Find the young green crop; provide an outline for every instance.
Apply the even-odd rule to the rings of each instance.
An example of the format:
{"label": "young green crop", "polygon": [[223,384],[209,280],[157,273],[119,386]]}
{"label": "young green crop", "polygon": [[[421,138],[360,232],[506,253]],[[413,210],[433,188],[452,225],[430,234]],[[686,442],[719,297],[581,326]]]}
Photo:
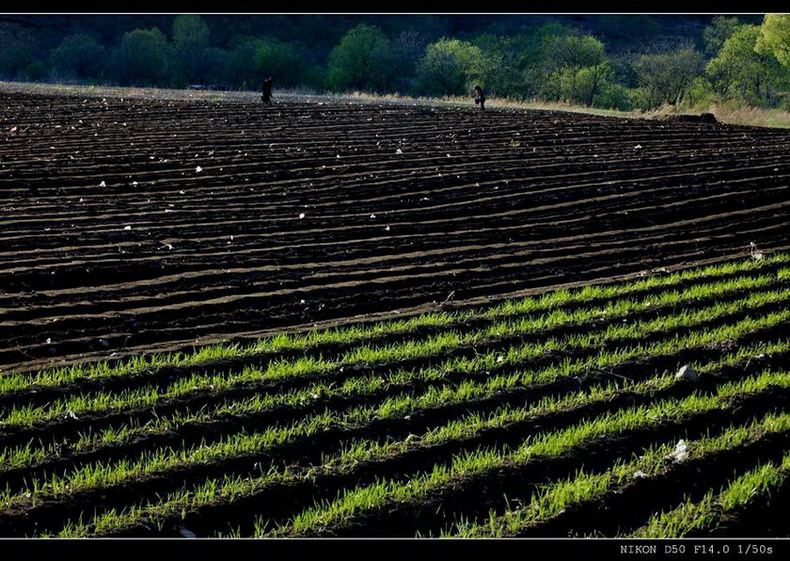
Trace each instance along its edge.
{"label": "young green crop", "polygon": [[[4,416],[0,416],[0,429],[9,430],[62,417],[147,407],[202,391],[223,392],[248,384],[255,384],[292,378],[311,378],[355,364],[386,364],[399,361],[434,356],[450,350],[482,343],[488,343],[504,336],[510,337],[530,335],[558,325],[582,324],[602,315],[612,318],[607,309],[571,312],[556,312],[545,317],[499,322],[485,331],[465,335],[449,332],[421,341],[380,348],[363,347],[347,352],[336,361],[308,358],[271,364],[264,370],[249,367],[236,374],[195,374],[189,378],[182,378],[165,388],[150,386],[113,393],[100,392],[61,399],[44,406],[23,405],[10,408]],[[603,333],[566,337],[558,348],[590,348],[614,341],[645,337],[663,332],[686,328],[749,309],[790,299],[790,288],[771,291],[753,293],[741,299],[712,305],[698,310],[682,312],[647,320],[639,320],[629,324],[610,324]],[[490,353],[486,356],[494,360],[488,367],[497,368],[501,362],[513,363],[524,358],[524,353],[535,359],[538,345],[513,347],[496,356]],[[755,325],[768,318],[777,322],[790,315],[790,309],[755,320]],[[646,299],[640,305],[649,307],[652,300]],[[458,370],[463,371],[464,360],[458,361]],[[553,350],[559,350],[552,339],[545,343],[554,346]],[[629,309],[637,305],[631,302]]]}
{"label": "young green crop", "polygon": [[[407,388],[416,379],[424,380],[444,375],[440,369],[429,372],[421,371],[403,372],[385,381],[377,376],[348,380],[338,387],[330,385],[318,385],[288,394],[258,395],[238,401],[224,403],[212,409],[176,414],[169,417],[159,417],[142,426],[111,427],[95,434],[90,433],[80,436],[76,442],[66,441],[39,448],[29,444],[0,451],[0,465],[7,469],[35,466],[56,458],[65,444],[74,453],[87,453],[115,446],[122,446],[134,440],[159,434],[174,433],[189,425],[205,425],[212,422],[237,422],[276,407],[309,403],[319,395],[324,397],[349,395],[359,396],[375,392],[387,394]],[[601,358],[595,356],[585,360],[568,361],[538,372],[514,372],[507,375],[493,375],[478,383],[470,381],[457,387],[431,388],[421,394],[409,392],[389,396],[381,404],[372,406],[359,406],[346,412],[335,412],[333,418],[327,418],[323,412],[316,415],[326,420],[326,424],[314,424],[315,415],[309,415],[296,424],[293,429],[271,429],[288,433],[291,441],[313,433],[305,431],[304,425],[309,425],[317,431],[340,427],[349,430],[370,423],[373,419],[394,418],[417,411],[466,402],[470,404],[496,395],[502,397],[525,386],[530,380],[545,383],[568,378],[595,368]],[[753,356],[786,352],[790,349],[790,340],[771,343],[765,342],[739,348],[714,362],[691,365],[698,373],[707,373],[726,365],[733,366],[751,360]],[[620,354],[623,359],[631,358],[632,354]]]}
{"label": "young green crop", "polygon": [[521,465],[543,459],[558,457],[606,435],[611,438],[636,429],[644,430],[674,420],[678,421],[710,411],[727,407],[738,396],[759,393],[771,387],[790,387],[790,372],[764,372],[760,376],[720,387],[715,395],[695,394],[682,400],[665,400],[650,406],[642,406],[605,414],[596,418],[553,433],[546,433],[527,439],[525,443],[512,452],[499,450],[478,450],[457,455],[448,463],[434,466],[432,471],[404,482],[384,480],[345,491],[338,499],[320,504],[295,516],[286,524],[272,531],[267,530],[268,520],[260,519],[256,525],[255,537],[294,536],[320,534],[321,528],[342,526],[372,511],[381,509],[386,505],[417,501],[453,488],[455,482],[466,478],[478,476],[496,469]]}
{"label": "young green crop", "polygon": [[[529,528],[544,523],[572,506],[600,500],[606,496],[619,492],[622,488],[638,479],[645,479],[666,474],[677,464],[665,460],[674,451],[675,443],[670,443],[650,448],[634,459],[627,461],[620,459],[609,469],[602,473],[585,473],[582,469],[571,477],[544,487],[537,491],[524,507],[500,515],[493,511],[486,522],[475,523],[462,520],[451,530],[443,533],[443,537],[512,537],[524,534]],[[688,455],[686,461],[692,461],[710,456],[725,450],[731,450],[750,442],[754,442],[768,435],[790,431],[790,413],[775,413],[759,419],[752,420],[748,425],[738,427],[732,426],[717,436],[686,442]],[[650,537],[666,537],[663,532],[655,532]]]}
{"label": "young green crop", "polygon": [[646,525],[633,532],[630,537],[648,538],[657,537],[680,538],[692,533],[697,534],[708,534],[715,530],[722,524],[725,517],[774,492],[787,482],[790,475],[790,452],[787,452],[780,463],[769,462],[735,479],[717,495],[710,490],[699,503],[687,499],[673,510],[653,515]]}
{"label": "young green crop", "polygon": [[[173,430],[180,424],[188,421],[205,422],[216,416],[249,415],[284,407],[302,407],[318,398],[343,397],[390,393],[406,389],[416,381],[442,380],[449,372],[461,372],[467,375],[489,372],[482,383],[469,380],[457,388],[445,387],[430,388],[420,397],[408,393],[390,398],[374,409],[386,415],[405,409],[412,409],[416,406],[430,407],[437,403],[449,403],[482,399],[512,389],[550,383],[586,372],[617,366],[627,360],[651,354],[671,354],[680,349],[702,344],[714,344],[771,324],[769,316],[756,323],[749,319],[700,334],[692,333],[685,337],[656,342],[648,346],[627,347],[612,353],[603,353],[585,359],[567,360],[536,371],[520,371],[499,375],[494,374],[497,368],[518,363],[528,357],[538,356],[562,347],[551,341],[502,356],[489,353],[470,359],[455,359],[438,366],[414,371],[400,371],[385,380],[376,375],[346,380],[341,384],[316,384],[307,388],[279,394],[266,394],[221,405],[212,411],[204,410],[196,414],[176,414],[171,420],[165,417],[158,419],[158,430]],[[25,458],[32,462],[43,454],[27,445],[18,451],[9,450],[0,455],[0,465],[11,467],[24,465]],[[120,444],[143,431],[130,427],[110,429],[96,437],[99,442]],[[777,352],[783,347],[779,344],[755,350],[754,354]],[[590,335],[574,342],[579,346],[592,343]],[[92,440],[83,437],[78,448],[87,447]],[[152,402],[158,398],[151,390],[146,394]],[[146,426],[148,430],[157,431],[155,427]]]}
{"label": "young green crop", "polygon": [[[355,469],[361,461],[386,461],[395,454],[456,439],[461,432],[467,436],[489,428],[533,419],[540,412],[545,415],[549,409],[557,410],[570,404],[578,406],[583,397],[578,394],[552,401],[549,397],[531,408],[504,408],[485,418],[475,415],[455,421],[434,429],[416,439],[382,444],[374,441],[360,441],[348,446],[325,464],[291,476],[281,469],[273,466],[267,474],[257,478],[223,478],[212,486],[213,492],[207,495],[205,485],[183,489],[144,506],[125,510],[110,509],[106,518],[101,513],[92,522],[75,525],[69,535],[92,535],[111,530],[105,520],[124,520],[123,526],[135,525],[143,515],[148,522],[165,520],[208,503],[196,500],[197,495],[210,499],[209,503],[224,502],[243,496],[248,496],[273,485],[313,477],[320,473],[344,473]],[[756,378],[722,386],[715,396],[691,396],[681,401],[665,400],[651,406],[633,407],[583,422],[558,433],[547,433],[530,438],[514,452],[494,451],[472,452],[458,456],[448,466],[438,466],[428,475],[411,481],[423,482],[417,487],[425,491],[447,480],[445,476],[436,480],[437,475],[454,476],[469,473],[467,468],[494,463],[501,465],[523,462],[539,457],[553,457],[595,440],[599,434],[613,435],[635,429],[644,430],[652,426],[680,421],[717,408],[726,408],[735,397],[747,393],[759,393],[776,384],[786,388],[790,383],[789,374],[766,372]],[[347,492],[344,497],[350,497],[352,505],[364,504],[374,507],[366,498],[359,503],[360,497],[379,496],[378,504],[389,496],[395,500],[405,500],[403,484],[383,482]],[[670,374],[659,380],[645,383],[658,387],[672,382]],[[350,514],[359,510],[356,506],[348,510],[348,502],[339,511]],[[311,516],[309,510],[293,521],[305,520]],[[600,399],[606,390],[601,394],[592,393],[591,399]],[[292,527],[277,533],[290,533],[297,528]],[[482,464],[474,459],[483,454]]]}

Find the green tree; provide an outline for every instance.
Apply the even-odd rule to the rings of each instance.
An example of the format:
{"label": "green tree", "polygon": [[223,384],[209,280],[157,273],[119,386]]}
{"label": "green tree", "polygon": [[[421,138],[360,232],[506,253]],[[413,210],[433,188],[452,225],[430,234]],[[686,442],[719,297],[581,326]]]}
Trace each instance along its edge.
{"label": "green tree", "polygon": [[198,15],[178,15],[173,22],[174,67],[175,81],[178,85],[185,85],[189,83],[201,83],[206,81],[207,73],[207,53],[209,34],[209,29],[205,22]]}
{"label": "green tree", "polygon": [[385,81],[385,89],[400,93],[407,93],[414,89],[418,63],[425,50],[428,40],[426,36],[416,31],[406,30],[400,33],[390,43],[390,47],[384,54],[384,63],[388,70]]}
{"label": "green tree", "polygon": [[214,47],[208,47],[205,51],[205,71],[209,85],[223,85],[231,87],[236,85],[231,77],[230,71],[231,63],[231,52],[225,49]]}
{"label": "green tree", "polygon": [[419,88],[425,93],[437,95],[462,95],[467,93],[471,86],[471,82],[480,82],[481,88],[487,85],[482,81],[485,67],[485,61],[482,49],[470,43],[455,39],[443,38],[427,47],[426,51],[418,66],[418,78]]}
{"label": "green tree", "polygon": [[756,50],[761,54],[765,55],[769,54],[774,56],[782,66],[790,68],[790,14],[766,14],[762,25],[760,29],[760,34],[756,44]]}
{"label": "green tree", "polygon": [[263,40],[249,36],[237,36],[231,43],[227,55],[226,65],[223,69],[223,75],[225,79],[236,87],[244,89],[259,89],[261,78],[260,72],[256,65],[255,59],[258,51],[264,44]]}
{"label": "green tree", "polygon": [[255,52],[254,64],[261,78],[272,76],[274,80],[275,85],[288,87],[308,84],[311,80],[311,76],[314,71],[315,64],[308,50],[302,45],[298,43],[287,43],[274,39],[265,39]]}
{"label": "green tree", "polygon": [[103,70],[105,57],[105,49],[98,41],[85,34],[73,34],[65,37],[57,48],[53,50],[50,58],[53,69],[56,74],[63,77],[71,77],[79,79],[97,78]]}
{"label": "green tree", "polygon": [[519,34],[510,36],[499,36],[491,34],[483,34],[475,39],[474,44],[482,49],[485,63],[483,80],[486,84],[487,91],[494,95],[521,99],[533,96],[537,93],[537,84],[528,77],[530,73],[538,68],[540,57],[540,43],[534,35]]}
{"label": "green tree", "polygon": [[703,31],[703,38],[705,45],[706,54],[713,55],[719,52],[723,46],[725,41],[737,30],[740,25],[740,20],[736,17],[731,17],[717,16],[712,19],[711,25],[705,27]]}
{"label": "green tree", "polygon": [[592,105],[596,94],[600,93],[603,86],[613,75],[611,62],[606,58],[604,46],[601,41],[591,36],[564,35],[550,38],[545,43],[543,54],[544,77],[543,92],[550,99],[565,99]]}
{"label": "green tree", "polygon": [[157,28],[147,30],[137,29],[124,34],[119,47],[114,56],[114,66],[116,75],[122,84],[135,85],[163,85],[167,82],[170,53],[170,46],[164,34]]}
{"label": "green tree", "polygon": [[706,75],[714,92],[722,98],[743,100],[753,105],[770,106],[776,99],[776,91],[784,74],[779,62],[769,54],[762,54],[755,48],[762,32],[759,25],[741,25],[724,43],[719,53],[706,65]]}
{"label": "green tree", "polygon": [[664,103],[675,105],[682,102],[695,77],[701,74],[704,68],[704,60],[700,52],[690,46],[683,46],[667,52],[652,54],[644,54],[638,57],[635,66],[639,81],[645,97],[645,105],[649,108],[658,106]]}
{"label": "green tree", "polygon": [[[0,23],[0,78],[13,79],[28,66],[39,59],[42,55],[39,42],[31,29],[10,23]],[[31,73],[25,72],[26,77]]]}
{"label": "green tree", "polygon": [[389,41],[382,31],[377,27],[361,24],[349,31],[341,40],[339,45],[332,50],[329,59],[327,79],[327,84],[330,89],[337,91],[353,89],[368,91],[375,91],[381,88],[386,80],[387,68],[385,62],[385,56],[389,48]]}
{"label": "green tree", "polygon": [[611,63],[606,58],[602,58],[594,64],[582,68],[577,72],[576,83],[576,90],[580,100],[588,106],[593,106],[596,98],[607,86],[611,81],[613,77],[613,72]]}
{"label": "green tree", "polygon": [[39,60],[35,60],[18,71],[17,75],[17,79],[24,81],[41,81],[46,79],[49,70],[45,63]]}

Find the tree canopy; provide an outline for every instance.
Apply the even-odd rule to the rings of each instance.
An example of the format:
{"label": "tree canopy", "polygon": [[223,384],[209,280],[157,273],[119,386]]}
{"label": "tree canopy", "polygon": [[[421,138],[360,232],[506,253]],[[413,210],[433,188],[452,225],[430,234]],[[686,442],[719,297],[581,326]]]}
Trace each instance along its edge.
{"label": "tree canopy", "polygon": [[577,16],[465,15],[453,16],[367,15],[272,15],[18,16],[0,16],[0,80],[48,80],[104,84],[179,87],[195,84],[257,90],[265,77],[272,76],[276,88],[310,88],[320,92],[362,91],[426,96],[469,96],[474,85],[482,85],[489,96],[544,100],[622,109],[648,109],[669,103],[679,107],[704,101],[789,108],[790,14],[768,14],[764,16]]}

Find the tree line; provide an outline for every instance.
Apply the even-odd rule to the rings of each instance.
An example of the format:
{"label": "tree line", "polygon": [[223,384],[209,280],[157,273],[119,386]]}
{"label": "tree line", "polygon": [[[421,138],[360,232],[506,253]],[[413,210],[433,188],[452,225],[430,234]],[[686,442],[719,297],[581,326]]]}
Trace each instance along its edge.
{"label": "tree line", "polygon": [[[509,29],[500,20],[478,32],[458,28],[457,37],[431,19],[413,20],[402,17],[394,23],[361,22],[342,32],[315,27],[315,37],[259,35],[229,32],[227,27],[211,27],[203,16],[185,15],[174,17],[169,28],[154,26],[125,31],[113,40],[85,30],[70,33],[42,48],[38,30],[12,22],[0,22],[0,77],[6,79],[168,87],[183,87],[193,84],[234,89],[258,89],[263,78],[272,75],[277,88],[305,87],[317,91],[340,92],[357,91],[424,96],[467,96],[475,83],[481,85],[488,95],[519,100],[543,100],[614,109],[650,109],[664,105],[693,106],[730,101],[757,107],[790,109],[790,14],[768,14],[761,18],[713,17],[697,36],[687,33],[660,34],[650,31],[651,19],[616,19],[624,26],[641,21],[643,29],[630,31],[639,38],[638,42],[621,42],[602,17],[596,30],[550,20],[538,21],[539,25]],[[218,30],[224,34],[221,44],[211,35]]]}

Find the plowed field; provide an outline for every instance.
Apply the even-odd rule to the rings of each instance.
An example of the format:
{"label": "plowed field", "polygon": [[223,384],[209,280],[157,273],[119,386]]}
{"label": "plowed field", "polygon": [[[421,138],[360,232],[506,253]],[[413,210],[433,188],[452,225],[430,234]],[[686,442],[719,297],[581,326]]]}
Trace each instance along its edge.
{"label": "plowed field", "polygon": [[346,537],[789,536],[790,464],[790,243],[788,237],[790,138],[788,131],[526,111],[396,105],[284,102],[268,106],[244,103],[28,95],[1,93],[0,194],[0,536],[121,537]]}
{"label": "plowed field", "polygon": [[7,371],[71,358],[179,346],[300,325],[322,324],[396,310],[425,309],[452,296],[453,301],[627,275],[657,267],[690,264],[745,252],[751,241],[764,250],[787,246],[786,223],[790,192],[790,135],[784,130],[607,118],[564,113],[401,106],[283,103],[273,105],[79,97],[55,97],[3,94],[0,118],[0,366]]}

